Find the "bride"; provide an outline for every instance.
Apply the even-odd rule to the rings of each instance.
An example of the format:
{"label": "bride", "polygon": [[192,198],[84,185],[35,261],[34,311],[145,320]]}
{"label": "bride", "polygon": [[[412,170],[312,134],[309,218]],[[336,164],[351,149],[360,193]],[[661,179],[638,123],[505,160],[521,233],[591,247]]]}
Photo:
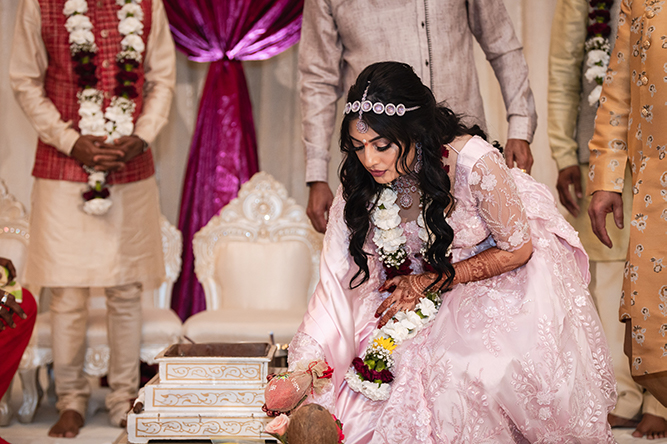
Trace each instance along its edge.
{"label": "bride", "polygon": [[340,170],[341,186],[330,211],[321,264],[321,278],[299,331],[290,345],[290,369],[320,358],[335,369],[329,389],[308,399],[324,406],[342,421],[347,443],[440,443],[615,442],[606,419],[616,400],[615,385],[606,342],[597,314],[588,293],[588,259],[575,232],[559,214],[548,189],[517,169],[508,170],[499,151],[486,142],[477,128],[467,129],[449,109],[437,105],[431,91],[423,85],[409,65],[386,61],[366,67],[349,91],[341,133],[341,147],[346,155]]}

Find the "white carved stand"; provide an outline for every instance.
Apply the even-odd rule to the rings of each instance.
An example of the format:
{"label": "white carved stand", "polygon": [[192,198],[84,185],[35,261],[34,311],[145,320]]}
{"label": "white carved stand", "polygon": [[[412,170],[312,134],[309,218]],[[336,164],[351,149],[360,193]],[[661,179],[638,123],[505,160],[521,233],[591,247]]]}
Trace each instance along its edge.
{"label": "white carved stand", "polygon": [[[159,373],[145,387],[144,411],[138,414],[130,413],[128,417],[127,436],[128,443],[146,443],[152,439],[172,440],[212,439],[261,440],[273,438],[263,432],[265,426],[271,419],[262,411],[268,366],[276,350],[276,345],[258,343],[236,344],[178,344],[171,346],[156,357],[159,364]],[[205,347],[227,356],[206,356]]]}

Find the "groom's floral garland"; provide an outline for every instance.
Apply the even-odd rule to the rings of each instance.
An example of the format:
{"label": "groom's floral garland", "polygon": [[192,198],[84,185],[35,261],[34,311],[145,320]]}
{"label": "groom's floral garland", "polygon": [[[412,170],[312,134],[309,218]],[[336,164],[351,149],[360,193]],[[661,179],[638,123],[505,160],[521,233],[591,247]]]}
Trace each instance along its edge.
{"label": "groom's floral garland", "polygon": [[[138,79],[136,69],[140,66],[145,45],[142,39],[144,13],[139,4],[142,0],[116,0],[117,5],[121,7],[117,14],[119,21],[118,30],[123,37],[120,43],[121,49],[116,58],[116,62],[120,69],[116,77],[118,84],[114,91],[115,95],[104,113],[102,109],[104,94],[96,88],[98,81],[94,59],[98,50],[92,30],[93,26],[87,14],[88,9],[87,0],[67,0],[62,11],[67,18],[65,26],[69,34],[70,52],[79,78],[78,85],[82,88],[77,95],[79,106],[79,127],[82,135],[105,136],[111,141],[132,134],[134,130],[133,115],[136,105],[133,99],[138,96],[135,83]],[[84,195],[84,211],[89,214],[98,215],[105,214],[111,206],[108,189],[105,185],[106,173],[98,172],[84,165],[84,169],[89,175],[89,189]]]}
{"label": "groom's floral garland", "polygon": [[584,46],[586,57],[586,64],[587,68],[584,75],[588,81],[597,83],[597,85],[591,92],[588,97],[588,102],[590,106],[597,106],[601,94],[602,86],[606,73],[609,62],[611,51],[611,45],[609,41],[609,37],[611,30],[609,25],[610,17],[610,9],[614,0],[590,0],[591,11],[589,15],[591,22],[587,29],[587,39]]}
{"label": "groom's floral garland", "polygon": [[[394,377],[392,371],[394,366],[393,351],[402,342],[413,337],[436,316],[442,300],[438,292],[429,291],[420,300],[413,311],[397,313],[382,329],[375,329],[363,356],[355,358],[345,376],[348,386],[353,390],[362,394],[373,401],[380,401],[388,399],[390,392],[390,385]],[[371,217],[375,227],[373,240],[387,272],[387,278],[410,273],[410,261],[406,249],[406,238],[400,224],[399,207],[396,203],[397,193],[387,186],[382,191]],[[419,237],[422,241],[421,255],[423,256],[431,237],[425,227],[421,212],[417,220],[419,228]]]}

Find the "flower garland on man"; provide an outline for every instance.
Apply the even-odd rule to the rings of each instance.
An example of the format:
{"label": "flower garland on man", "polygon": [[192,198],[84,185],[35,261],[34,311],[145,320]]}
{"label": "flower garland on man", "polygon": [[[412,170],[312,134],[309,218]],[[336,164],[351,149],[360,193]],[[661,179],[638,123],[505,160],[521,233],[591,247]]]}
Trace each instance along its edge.
{"label": "flower garland on man", "polygon": [[152,154],[148,147],[167,120],[175,81],[175,52],[162,0],[19,0],[10,65],[10,80],[17,99],[39,136],[35,162],[31,217],[31,237],[24,279],[26,283],[50,288],[53,296],[50,309],[58,315],[51,317],[55,380],[60,418],[48,434],[57,437],[74,437],[83,424],[90,390],[81,369],[85,351],[86,309],[90,287],[104,287],[107,298],[110,358],[108,378],[111,389],[106,401],[111,423],[118,426],[124,423],[130,399],[136,396],[141,332],[141,288],[157,284],[165,276],[159,226],[159,199]]}
{"label": "flower garland on man", "polygon": [[610,11],[612,4],[612,0],[590,0],[591,10],[589,14],[590,24],[587,28],[587,39],[585,43],[586,63],[587,68],[584,74],[588,82],[594,82],[598,85],[592,90],[587,99],[590,106],[597,106],[602,89],[602,84],[605,78],[611,52],[611,45],[609,41],[609,36],[611,32],[611,28],[609,22],[611,18]]}
{"label": "flower garland on man", "polygon": [[[136,69],[140,66],[145,45],[142,39],[144,14],[139,4],[142,0],[116,0],[120,9],[117,14],[119,20],[118,30],[122,38],[116,60],[119,70],[115,77],[119,83],[114,90],[114,96],[104,112],[103,108],[104,93],[96,88],[98,81],[94,59],[98,50],[92,30],[93,26],[87,14],[88,6],[86,0],[67,0],[62,12],[68,17],[65,25],[69,33],[70,51],[75,66],[74,70],[79,76],[78,84],[82,89],[77,95],[79,106],[79,127],[82,135],[104,136],[107,140],[114,142],[125,136],[132,136],[134,128],[133,114],[137,106],[133,100],[138,96],[135,83],[139,78]],[[89,214],[96,215],[104,214],[110,209],[109,191],[105,184],[106,172],[102,171],[103,176],[96,169],[84,164],[83,168],[89,175],[90,190],[83,194],[85,202],[82,210]],[[142,141],[142,151],[148,145]]]}

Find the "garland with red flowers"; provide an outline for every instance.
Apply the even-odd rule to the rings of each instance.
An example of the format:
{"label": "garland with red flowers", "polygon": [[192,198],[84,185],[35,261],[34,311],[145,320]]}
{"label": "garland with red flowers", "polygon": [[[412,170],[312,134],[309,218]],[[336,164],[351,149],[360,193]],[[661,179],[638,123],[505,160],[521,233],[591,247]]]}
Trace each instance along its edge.
{"label": "garland with red flowers", "polygon": [[[65,26],[69,34],[70,52],[74,67],[74,71],[78,77],[77,83],[81,90],[77,95],[79,106],[79,129],[82,135],[104,136],[113,141],[123,136],[130,136],[134,130],[133,114],[137,104],[132,100],[139,96],[136,86],[139,76],[136,71],[140,65],[145,44],[142,38],[144,12],[140,5],[141,0],[116,0],[116,4],[120,7],[116,14],[119,20],[118,30],[122,38],[120,42],[120,50],[116,57],[116,63],[119,69],[115,77],[118,83],[114,90],[114,96],[105,111],[102,110],[103,100],[103,92],[95,88],[99,81],[96,73],[97,67],[95,60],[98,49],[95,40],[92,23],[87,15],[88,7],[86,0],[66,0],[62,12],[67,18]],[[82,195],[85,201],[83,209],[86,213],[94,215],[104,215],[110,208],[109,192],[106,186],[106,173],[102,173],[84,165],[83,169],[89,174],[88,180],[90,189]]]}
{"label": "garland with red flowers", "polygon": [[598,36],[608,38],[611,32],[611,28],[609,24],[611,18],[610,9],[613,4],[613,0],[591,0],[589,3],[591,7],[591,10],[589,14],[589,19],[593,22],[587,27],[588,38]]}

